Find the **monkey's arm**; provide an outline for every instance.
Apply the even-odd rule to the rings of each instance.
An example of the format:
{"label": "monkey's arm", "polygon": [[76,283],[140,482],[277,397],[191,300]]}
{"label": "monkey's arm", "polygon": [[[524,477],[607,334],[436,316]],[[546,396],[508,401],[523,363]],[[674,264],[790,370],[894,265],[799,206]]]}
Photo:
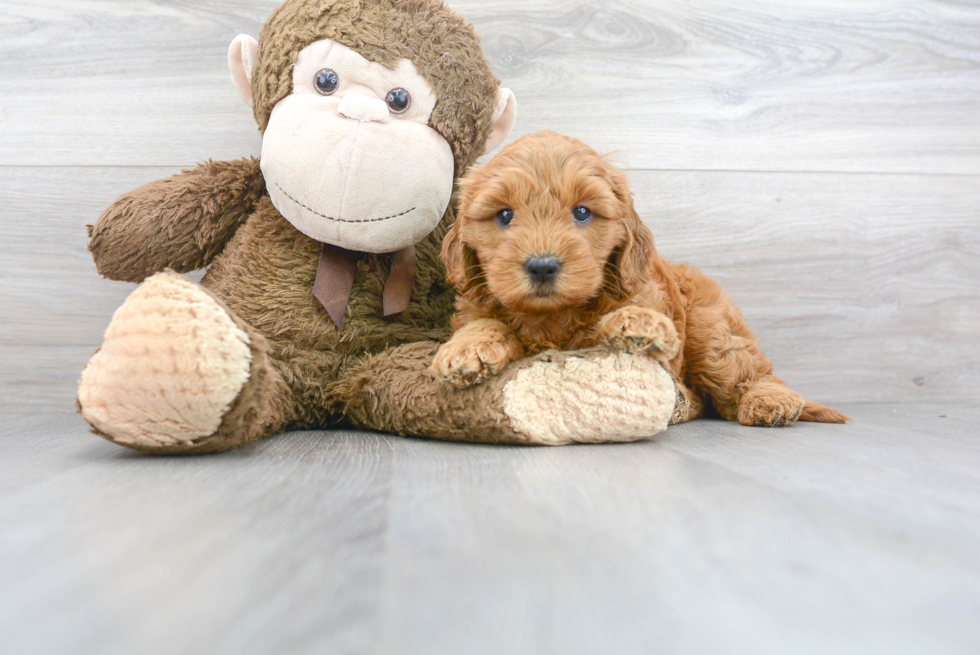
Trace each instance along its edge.
{"label": "monkey's arm", "polygon": [[89,247],[101,275],[115,280],[137,282],[168,267],[182,273],[204,268],[224,246],[258,201],[265,189],[257,158],[250,157],[232,161],[209,161],[170,177],[149,183],[118,198],[101,215],[95,225],[88,227],[90,239]]}

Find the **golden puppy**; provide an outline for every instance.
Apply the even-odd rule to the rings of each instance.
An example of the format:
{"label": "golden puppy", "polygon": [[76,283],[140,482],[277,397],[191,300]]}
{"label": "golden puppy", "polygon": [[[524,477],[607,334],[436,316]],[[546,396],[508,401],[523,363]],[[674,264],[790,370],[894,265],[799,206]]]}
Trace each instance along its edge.
{"label": "golden puppy", "polygon": [[603,344],[658,358],[677,381],[678,403],[673,422],[699,417],[706,401],[723,417],[746,425],[781,426],[800,420],[842,423],[849,418],[818,403],[805,400],[772,375],[772,367],[734,305],[715,282],[693,267],[670,264],[657,256],[652,233],[635,212],[627,177],[581,141],[552,132],[539,132],[521,138],[503,150],[484,168],[474,169],[461,181],[462,195],[457,221],[445,238],[442,253],[450,281],[459,291],[452,339],[440,347],[430,370],[447,384],[458,387],[475,384],[515,360],[546,349],[573,349]]}

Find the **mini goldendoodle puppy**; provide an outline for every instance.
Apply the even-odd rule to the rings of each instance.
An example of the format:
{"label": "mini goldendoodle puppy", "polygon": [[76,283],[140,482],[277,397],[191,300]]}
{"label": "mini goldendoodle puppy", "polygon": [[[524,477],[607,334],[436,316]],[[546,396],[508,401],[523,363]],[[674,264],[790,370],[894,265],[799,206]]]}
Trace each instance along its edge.
{"label": "mini goldendoodle puppy", "polygon": [[783,426],[798,420],[841,423],[849,418],[819,403],[805,400],[772,374],[773,367],[742,320],[740,311],[712,280],[692,266],[670,264],[657,256],[652,233],[635,212],[626,175],[581,141],[548,131],[527,135],[505,148],[485,168],[474,169],[461,181],[462,195],[458,219],[444,241],[442,252],[450,281],[459,291],[452,339],[440,347],[430,370],[448,385],[460,387],[478,383],[510,362],[547,349],[574,349],[604,344],[657,358],[673,376],[678,388],[678,404],[673,423],[700,417],[706,401],[723,417],[746,425]]}

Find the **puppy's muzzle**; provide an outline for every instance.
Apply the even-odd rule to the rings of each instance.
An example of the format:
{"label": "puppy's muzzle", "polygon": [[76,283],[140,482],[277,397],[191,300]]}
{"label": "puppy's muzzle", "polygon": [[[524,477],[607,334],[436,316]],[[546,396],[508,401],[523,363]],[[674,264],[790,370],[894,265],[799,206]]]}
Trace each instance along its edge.
{"label": "puppy's muzzle", "polygon": [[525,269],[532,282],[538,285],[543,285],[552,282],[560,270],[561,266],[557,257],[550,255],[544,256],[533,256],[527,259],[525,265]]}

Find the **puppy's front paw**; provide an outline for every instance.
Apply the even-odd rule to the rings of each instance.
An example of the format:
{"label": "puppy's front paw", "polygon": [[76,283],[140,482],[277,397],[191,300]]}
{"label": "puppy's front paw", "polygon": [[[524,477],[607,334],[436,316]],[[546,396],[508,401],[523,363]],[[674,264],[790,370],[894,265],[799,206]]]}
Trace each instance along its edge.
{"label": "puppy's front paw", "polygon": [[680,349],[680,340],[673,322],[665,315],[652,309],[630,305],[603,316],[598,325],[597,332],[600,341],[625,351],[635,353],[644,353],[668,360],[673,359]]}
{"label": "puppy's front paw", "polygon": [[488,377],[497,373],[510,362],[520,358],[522,354],[520,346],[514,337],[492,334],[479,336],[463,336],[457,335],[439,348],[429,370],[443,383],[454,388],[462,388],[480,383]]}

